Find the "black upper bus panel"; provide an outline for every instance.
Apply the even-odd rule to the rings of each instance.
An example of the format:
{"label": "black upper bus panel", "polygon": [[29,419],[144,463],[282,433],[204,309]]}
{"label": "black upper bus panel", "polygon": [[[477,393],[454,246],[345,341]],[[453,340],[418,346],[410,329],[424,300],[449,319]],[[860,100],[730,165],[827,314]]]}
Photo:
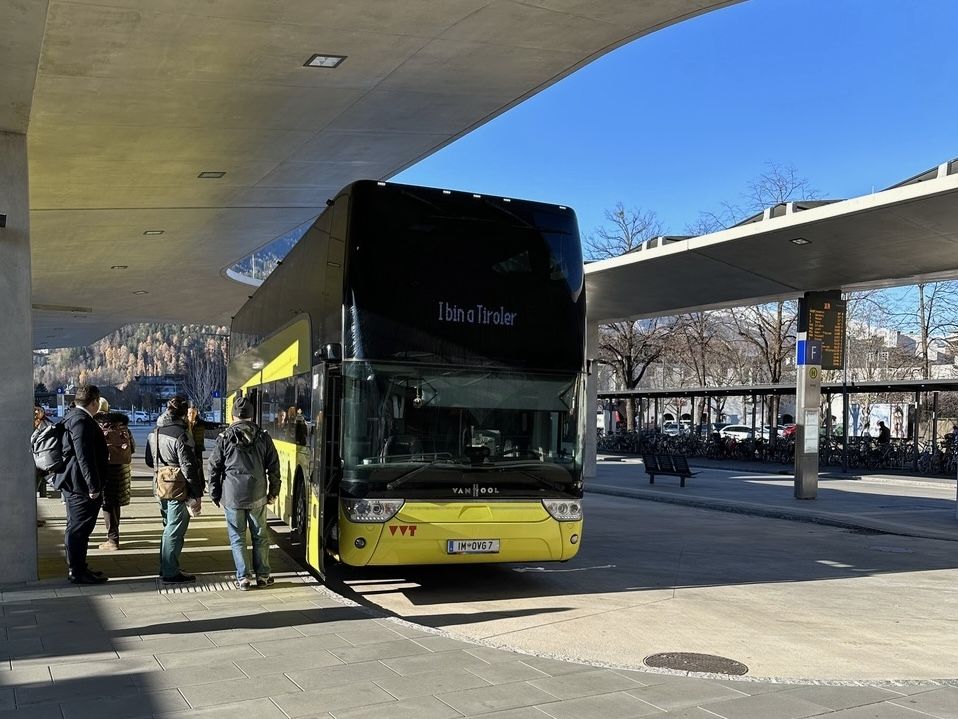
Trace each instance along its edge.
{"label": "black upper bus panel", "polygon": [[[307,314],[311,320],[313,351],[335,341],[343,344],[345,359],[567,371],[580,372],[584,362],[585,296],[580,240],[574,211],[553,205],[373,181],[357,181],[344,189],[237,314],[232,325],[231,351],[236,358],[297,317]],[[238,366],[230,387],[249,373]]]}
{"label": "black upper bus panel", "polygon": [[362,182],[352,185],[346,262],[344,352],[347,358],[372,360],[571,371],[582,370],[585,306],[584,279],[580,240],[574,211],[558,206],[403,185]]}

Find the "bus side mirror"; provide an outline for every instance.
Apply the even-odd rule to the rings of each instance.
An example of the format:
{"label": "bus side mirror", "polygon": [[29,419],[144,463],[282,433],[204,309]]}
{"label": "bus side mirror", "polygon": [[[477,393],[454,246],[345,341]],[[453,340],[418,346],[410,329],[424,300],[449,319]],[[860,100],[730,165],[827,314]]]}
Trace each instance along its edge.
{"label": "bus side mirror", "polygon": [[323,352],[324,359],[328,362],[342,362],[342,345],[338,343],[331,343],[326,345],[325,346]]}

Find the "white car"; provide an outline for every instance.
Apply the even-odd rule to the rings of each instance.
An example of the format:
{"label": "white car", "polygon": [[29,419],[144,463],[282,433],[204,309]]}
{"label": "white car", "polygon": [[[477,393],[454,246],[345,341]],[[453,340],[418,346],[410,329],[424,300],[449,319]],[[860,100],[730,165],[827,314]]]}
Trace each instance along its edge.
{"label": "white car", "polygon": [[724,438],[730,438],[741,441],[753,438],[752,437],[752,431],[750,426],[742,425],[727,425],[719,430],[719,435]]}
{"label": "white car", "polygon": [[138,410],[133,412],[130,416],[130,420],[135,424],[139,424],[148,422],[150,418],[148,413],[144,411]]}

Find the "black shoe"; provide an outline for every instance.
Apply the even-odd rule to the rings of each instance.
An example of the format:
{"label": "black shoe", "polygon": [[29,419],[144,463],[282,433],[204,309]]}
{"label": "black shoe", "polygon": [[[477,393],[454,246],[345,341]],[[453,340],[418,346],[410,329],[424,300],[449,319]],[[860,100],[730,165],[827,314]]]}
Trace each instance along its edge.
{"label": "black shoe", "polygon": [[196,577],[193,575],[185,574],[181,572],[173,577],[163,577],[161,581],[165,584],[184,584],[196,582]]}
{"label": "black shoe", "polygon": [[71,573],[68,577],[69,581],[75,584],[84,584],[93,585],[106,583],[109,579],[101,573],[94,573],[89,571],[85,571],[75,575]]}
{"label": "black shoe", "polygon": [[[105,577],[104,572],[95,570],[88,568],[79,574],[81,575],[85,574],[89,574],[98,577]],[[68,572],[68,577],[67,577],[70,582],[73,582],[76,574],[71,568]]]}

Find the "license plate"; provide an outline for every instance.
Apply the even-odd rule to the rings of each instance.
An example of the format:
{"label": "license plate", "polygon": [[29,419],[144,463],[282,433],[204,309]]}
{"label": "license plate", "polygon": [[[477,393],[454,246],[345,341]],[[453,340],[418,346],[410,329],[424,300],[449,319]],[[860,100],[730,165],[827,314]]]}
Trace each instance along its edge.
{"label": "license plate", "polygon": [[471,539],[469,540],[447,540],[447,554],[476,554],[499,553],[500,549],[500,539]]}

